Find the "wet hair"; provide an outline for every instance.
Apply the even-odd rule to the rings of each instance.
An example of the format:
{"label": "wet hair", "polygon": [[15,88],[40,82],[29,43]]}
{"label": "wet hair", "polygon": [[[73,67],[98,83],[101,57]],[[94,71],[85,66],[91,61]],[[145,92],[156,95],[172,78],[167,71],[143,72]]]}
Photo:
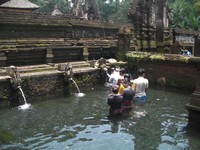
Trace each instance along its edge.
{"label": "wet hair", "polygon": [[122,82],[123,84],[124,79],[120,78],[121,79],[118,79],[117,83],[119,86]]}
{"label": "wet hair", "polygon": [[111,67],[113,68],[109,68],[108,70],[108,73],[111,74],[114,72],[115,68]]}
{"label": "wet hair", "polygon": [[123,68],[121,68],[119,72],[123,74],[125,73],[125,69]]}
{"label": "wet hair", "polygon": [[144,68],[140,68],[139,70],[138,68],[138,75],[140,75],[140,76],[144,74],[145,73],[145,69]]}
{"label": "wet hair", "polygon": [[119,90],[119,86],[118,85],[114,85],[112,88],[112,92],[115,94],[117,94]]}
{"label": "wet hair", "polygon": [[109,69],[112,71],[115,71],[115,68],[113,67]]}
{"label": "wet hair", "polygon": [[124,74],[124,80],[125,80],[129,82],[130,82],[130,75],[128,74]]}
{"label": "wet hair", "polygon": [[128,87],[129,85],[129,81],[125,80],[123,82],[124,87]]}

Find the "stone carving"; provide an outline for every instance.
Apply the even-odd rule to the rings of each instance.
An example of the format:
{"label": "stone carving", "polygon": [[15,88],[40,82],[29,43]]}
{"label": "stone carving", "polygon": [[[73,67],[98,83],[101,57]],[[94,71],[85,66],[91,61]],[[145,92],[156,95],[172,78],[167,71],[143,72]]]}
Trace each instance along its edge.
{"label": "stone carving", "polygon": [[65,73],[64,71],[65,81],[68,81],[72,79],[73,75],[73,69],[71,64],[69,62],[65,67]]}
{"label": "stone carving", "polygon": [[[156,25],[156,21],[161,19],[164,26],[164,27],[168,27],[169,20],[168,13],[168,7],[166,2],[165,1],[147,0],[133,0],[130,6],[128,13],[128,17],[135,23],[136,23],[153,26],[154,28]],[[162,16],[162,18],[159,17]]]}
{"label": "stone carving", "polygon": [[83,2],[83,0],[73,0],[72,2],[74,3],[73,7],[73,11],[72,9],[73,12],[73,15],[78,16],[76,17],[84,18]]}
{"label": "stone carving", "polygon": [[72,11],[74,15],[80,18],[87,20],[98,20],[100,16],[96,1],[97,0],[73,0],[72,3],[74,4],[73,9]]}
{"label": "stone carving", "polygon": [[7,68],[7,73],[11,78],[10,77],[10,82],[12,85],[12,86],[15,90],[19,88],[21,85],[22,81],[19,73],[17,69],[17,67],[13,66],[9,66],[11,67]]}
{"label": "stone carving", "polygon": [[194,45],[195,38],[194,40],[194,36],[193,36],[179,35],[181,36],[177,36],[176,35],[175,40],[181,43],[193,43]]}

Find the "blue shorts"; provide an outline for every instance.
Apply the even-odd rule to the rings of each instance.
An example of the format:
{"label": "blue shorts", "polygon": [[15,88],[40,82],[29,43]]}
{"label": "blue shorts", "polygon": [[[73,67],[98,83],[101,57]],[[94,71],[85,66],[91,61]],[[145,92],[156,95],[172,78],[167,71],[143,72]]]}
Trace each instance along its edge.
{"label": "blue shorts", "polygon": [[142,103],[147,101],[147,96],[144,96],[140,97],[135,97],[135,100],[138,102],[142,102]]}

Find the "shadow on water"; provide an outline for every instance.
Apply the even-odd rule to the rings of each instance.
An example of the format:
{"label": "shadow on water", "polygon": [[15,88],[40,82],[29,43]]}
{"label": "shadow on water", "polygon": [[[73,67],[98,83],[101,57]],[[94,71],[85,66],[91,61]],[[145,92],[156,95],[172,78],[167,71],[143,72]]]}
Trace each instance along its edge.
{"label": "shadow on water", "polygon": [[[63,96],[45,99],[34,100],[32,103],[33,108],[26,111],[18,111],[7,109],[1,109],[0,134],[0,149],[4,150],[17,149],[49,149],[53,150],[62,149],[70,149],[74,150],[78,149],[83,150],[110,150],[108,149],[125,150],[196,150],[200,149],[199,140],[199,134],[195,132],[190,132],[186,129],[188,121],[187,118],[188,113],[184,105],[189,101],[190,95],[188,95],[176,90],[172,91],[149,89],[147,93],[148,95],[148,101],[143,105],[139,105],[134,108],[129,116],[121,116],[109,117],[109,109],[107,103],[107,96],[109,92],[109,89],[101,86],[98,86],[91,89],[84,89],[84,93],[88,94],[80,99],[73,96],[63,97]],[[139,112],[145,112],[145,115]]]}

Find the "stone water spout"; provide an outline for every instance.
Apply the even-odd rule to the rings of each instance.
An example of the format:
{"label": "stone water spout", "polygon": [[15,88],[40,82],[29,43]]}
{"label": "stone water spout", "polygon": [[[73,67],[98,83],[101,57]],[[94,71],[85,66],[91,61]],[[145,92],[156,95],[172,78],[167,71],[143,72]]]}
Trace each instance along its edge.
{"label": "stone water spout", "polygon": [[[21,85],[22,81],[19,73],[17,69],[17,67],[13,66],[11,66],[7,68],[7,73],[10,77],[10,81],[12,90],[12,93],[13,97],[11,99],[11,103],[14,103],[15,106],[18,106],[19,109],[25,109],[29,108],[30,104],[27,103],[24,93],[21,87]],[[24,102],[23,106],[22,104],[21,106],[19,102],[21,97],[23,97]]]}
{"label": "stone water spout", "polygon": [[22,81],[19,73],[17,69],[18,68],[14,66],[10,66],[7,70],[7,74],[11,77],[10,80],[10,82],[12,86],[15,90],[19,88],[21,85]]}
{"label": "stone water spout", "polygon": [[65,67],[65,71],[64,74],[66,83],[68,81],[72,81],[76,87],[78,91],[78,93],[74,94],[78,97],[83,97],[86,95],[83,93],[81,93],[79,88],[77,84],[73,79],[73,68],[71,64],[69,62]]}
{"label": "stone water spout", "polygon": [[69,62],[65,67],[65,73],[64,71],[65,80],[67,81],[72,80],[73,76],[73,69],[71,64]]}

